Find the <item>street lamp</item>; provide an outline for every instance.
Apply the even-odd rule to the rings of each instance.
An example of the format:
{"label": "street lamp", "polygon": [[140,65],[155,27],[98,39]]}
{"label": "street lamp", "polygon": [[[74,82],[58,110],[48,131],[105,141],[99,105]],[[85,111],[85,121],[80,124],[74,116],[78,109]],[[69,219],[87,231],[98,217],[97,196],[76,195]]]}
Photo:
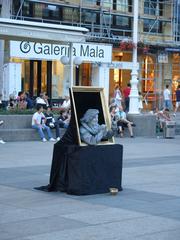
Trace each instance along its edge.
{"label": "street lamp", "polygon": [[79,56],[77,56],[73,58],[71,54],[70,57],[66,56],[62,56],[60,59],[61,63],[64,65],[69,65],[70,67],[70,87],[72,87],[74,82],[73,77],[73,65],[76,65],[77,69],[81,63],[82,64],[83,61],[82,60]]}
{"label": "street lamp", "polygon": [[137,68],[138,70],[137,55],[137,51],[138,33],[138,0],[134,0],[133,11],[134,18],[133,21],[133,42],[135,45],[135,47],[133,49],[133,66],[131,74],[131,82],[130,80],[131,86],[131,91],[129,96],[130,100],[129,110],[129,114],[139,114],[139,110],[138,106],[139,102],[138,87],[138,78],[137,80],[138,73]]}
{"label": "street lamp", "polygon": [[69,57],[65,56],[62,56],[60,59],[61,63],[64,65],[68,65],[69,63]]}

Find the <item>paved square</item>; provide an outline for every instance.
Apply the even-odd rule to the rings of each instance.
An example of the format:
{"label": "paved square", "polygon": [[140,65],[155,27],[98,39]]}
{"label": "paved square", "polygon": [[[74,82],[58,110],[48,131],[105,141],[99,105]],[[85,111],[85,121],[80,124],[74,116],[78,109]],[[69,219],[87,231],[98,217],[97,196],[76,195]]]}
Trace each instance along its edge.
{"label": "paved square", "polygon": [[180,138],[178,135],[175,139],[137,138],[132,139],[128,138],[120,139],[116,139],[116,142],[122,143],[124,147],[123,178],[122,184],[124,190],[116,196],[112,196],[109,194],[104,194],[85,196],[74,196],[59,192],[55,193],[48,193],[35,190],[32,188],[48,184],[53,147],[53,143],[29,142],[13,142],[0,145],[0,240],[108,240],[167,240],[171,239],[176,240],[180,240],[180,149]]}

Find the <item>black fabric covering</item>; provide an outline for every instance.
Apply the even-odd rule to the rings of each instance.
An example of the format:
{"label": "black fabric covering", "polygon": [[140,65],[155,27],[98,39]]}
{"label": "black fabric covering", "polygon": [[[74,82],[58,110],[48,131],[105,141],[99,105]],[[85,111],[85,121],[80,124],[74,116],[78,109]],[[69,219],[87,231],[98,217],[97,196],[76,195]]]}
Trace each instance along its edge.
{"label": "black fabric covering", "polygon": [[[123,190],[121,186],[122,172],[122,168],[123,146],[118,144],[107,145],[109,144],[90,146],[79,146],[78,141],[77,128],[75,120],[75,115],[71,93],[70,91],[71,107],[71,120],[69,126],[61,140],[55,144],[54,143],[54,148],[52,162],[50,176],[50,181],[49,185],[36,188],[36,189],[46,191],[62,191],[66,192],[70,194],[79,195],[83,195],[103,193],[109,192],[109,188],[111,187],[118,188],[119,191]],[[87,98],[86,94],[82,93],[74,95],[76,104],[81,107],[76,109],[78,117],[78,120],[81,116],[81,113],[95,105],[96,108],[100,110],[100,122],[104,122],[102,108],[100,102],[100,96],[96,97],[93,92],[94,98],[88,98],[94,101],[89,101],[89,105],[87,105],[83,108],[82,102],[82,97]]]}
{"label": "black fabric covering", "polygon": [[121,185],[122,173],[122,157],[123,149],[122,145],[117,144],[109,145],[88,146],[68,145],[64,145],[60,143],[56,143],[54,146],[54,150],[50,178],[50,183],[47,189],[49,191],[62,191],[66,192],[70,194],[80,195],[93,194],[104,193],[109,192],[109,188],[112,187],[118,188],[120,192],[122,189]]}

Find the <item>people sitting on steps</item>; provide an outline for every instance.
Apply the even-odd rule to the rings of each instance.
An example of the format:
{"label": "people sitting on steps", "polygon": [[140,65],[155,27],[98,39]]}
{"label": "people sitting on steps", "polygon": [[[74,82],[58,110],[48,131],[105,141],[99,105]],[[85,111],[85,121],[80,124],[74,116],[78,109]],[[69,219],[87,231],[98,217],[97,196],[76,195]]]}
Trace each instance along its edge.
{"label": "people sitting on steps", "polygon": [[42,141],[45,142],[48,140],[45,138],[44,131],[46,131],[49,139],[49,141],[53,141],[54,143],[55,139],[52,136],[52,135],[50,127],[49,127],[44,123],[46,123],[46,119],[44,114],[43,113],[43,106],[39,105],[37,105],[37,111],[33,114],[32,121],[32,128],[37,130]]}
{"label": "people sitting on steps", "polygon": [[70,117],[70,109],[68,112],[66,109],[62,109],[60,112],[60,114],[58,118],[59,127],[62,128],[66,128],[67,129],[69,125],[71,115]]}
{"label": "people sitting on steps", "polygon": [[46,126],[50,127],[50,129],[55,129],[56,131],[56,138],[58,142],[60,139],[60,130],[58,121],[56,121],[52,112],[52,110],[50,106],[48,106],[44,114],[46,119],[46,123],[45,121]]}
{"label": "people sitting on steps", "polygon": [[49,105],[48,98],[47,94],[43,92],[44,93],[40,93],[39,97],[36,98],[36,106],[39,105],[43,107],[45,110]]}
{"label": "people sitting on steps", "polygon": [[165,124],[167,121],[171,121],[172,120],[170,114],[170,112],[168,108],[166,108],[164,109],[160,111],[159,111],[157,108],[155,113],[156,117],[157,123],[160,129],[160,132],[162,132]]}
{"label": "people sitting on steps", "polygon": [[128,128],[130,135],[131,139],[132,138],[134,137],[133,130],[133,126],[135,126],[135,124],[127,119],[127,114],[126,116],[125,110],[124,112],[122,105],[121,107],[120,105],[119,110],[117,113],[118,119],[117,124],[118,130],[120,134],[120,137],[123,137],[124,135],[124,128]]}

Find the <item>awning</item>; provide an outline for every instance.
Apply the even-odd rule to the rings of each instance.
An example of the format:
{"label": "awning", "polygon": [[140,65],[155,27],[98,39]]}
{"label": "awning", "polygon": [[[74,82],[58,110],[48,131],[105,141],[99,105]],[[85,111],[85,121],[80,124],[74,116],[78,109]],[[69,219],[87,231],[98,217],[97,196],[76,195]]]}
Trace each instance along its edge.
{"label": "awning", "polygon": [[73,42],[85,42],[86,36],[87,31],[88,33],[88,29],[80,27],[75,27],[63,25],[51,24],[35,22],[28,21],[16,20],[5,18],[0,18],[0,39],[9,40],[20,40],[37,41],[41,41],[51,43],[61,43],[65,44]]}

